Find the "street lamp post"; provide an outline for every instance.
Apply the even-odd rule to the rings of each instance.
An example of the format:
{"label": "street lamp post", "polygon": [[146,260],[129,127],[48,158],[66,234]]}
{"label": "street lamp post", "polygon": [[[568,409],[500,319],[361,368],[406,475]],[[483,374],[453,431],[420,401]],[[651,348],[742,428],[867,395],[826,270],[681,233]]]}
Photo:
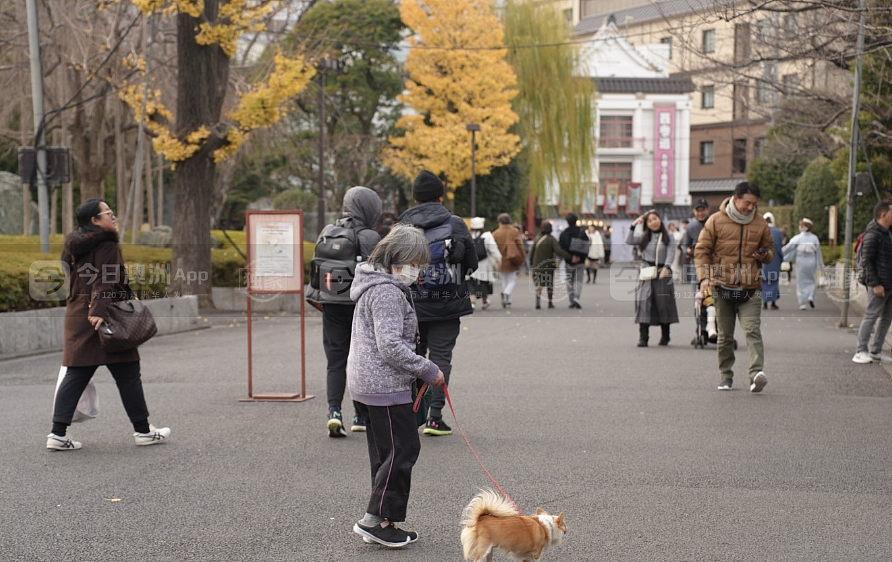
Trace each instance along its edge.
{"label": "street lamp post", "polygon": [[475,133],[481,129],[480,124],[467,124],[466,129],[471,132],[471,170],[472,174],[471,183],[471,216],[476,218],[476,150]]}
{"label": "street lamp post", "polygon": [[324,182],[324,154],[325,132],[325,109],[324,105],[325,91],[325,71],[337,69],[337,61],[328,57],[323,57],[318,61],[317,66],[320,75],[319,96],[319,117],[318,178],[319,190],[317,204],[317,228],[320,234],[325,225],[325,214],[326,208]]}

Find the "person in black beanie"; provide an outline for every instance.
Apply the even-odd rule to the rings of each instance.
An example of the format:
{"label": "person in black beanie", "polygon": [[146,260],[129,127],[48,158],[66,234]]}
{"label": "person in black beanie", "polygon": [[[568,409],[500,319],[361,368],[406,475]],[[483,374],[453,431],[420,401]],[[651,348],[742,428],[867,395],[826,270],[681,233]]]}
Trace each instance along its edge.
{"label": "person in black beanie", "polygon": [[[411,286],[417,316],[420,339],[416,352],[434,362],[444,374],[446,383],[450,381],[452,353],[460,331],[460,318],[473,312],[465,276],[478,268],[478,262],[470,232],[463,219],[450,213],[442,204],[445,193],[445,186],[438,176],[429,170],[422,170],[413,181],[413,197],[417,205],[409,209],[400,217],[398,222],[415,226],[425,231],[429,241],[445,239],[447,250],[447,260],[453,282],[436,288],[425,282],[426,277],[424,269],[419,281]],[[433,387],[429,416],[425,425],[424,435],[449,435],[453,431],[442,419],[442,409],[445,405],[445,393],[442,387]]]}

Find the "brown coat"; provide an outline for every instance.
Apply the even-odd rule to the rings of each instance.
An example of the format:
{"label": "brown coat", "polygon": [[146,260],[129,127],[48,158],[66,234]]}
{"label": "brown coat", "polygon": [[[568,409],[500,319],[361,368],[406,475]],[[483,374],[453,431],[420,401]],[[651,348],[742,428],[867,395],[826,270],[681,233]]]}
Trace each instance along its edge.
{"label": "brown coat", "polygon": [[126,274],[116,232],[102,231],[76,231],[67,237],[62,259],[69,265],[69,293],[64,324],[63,365],[72,367],[105,365],[140,360],[137,349],[116,353],[107,353],[101,349],[98,334],[88,321],[87,316],[107,317],[107,308],[110,303],[127,298]]}
{"label": "brown coat", "polygon": [[[754,210],[755,216],[748,225],[742,225],[733,221],[726,212],[726,206],[732,204],[730,197],[720,205],[720,211],[709,217],[700,234],[694,252],[694,259],[697,270],[698,279],[711,278],[713,285],[751,289],[759,289],[762,285],[762,265],[772,262],[774,255],[774,243],[770,228],[764,218]],[[761,248],[767,248],[768,252],[755,257],[752,255]]]}
{"label": "brown coat", "polygon": [[502,257],[499,268],[499,272],[515,272],[519,270],[520,266],[512,263],[509,259],[509,245],[515,246],[521,256],[525,259],[526,255],[525,247],[522,235],[517,228],[512,225],[500,224],[498,229],[492,234],[497,244]]}

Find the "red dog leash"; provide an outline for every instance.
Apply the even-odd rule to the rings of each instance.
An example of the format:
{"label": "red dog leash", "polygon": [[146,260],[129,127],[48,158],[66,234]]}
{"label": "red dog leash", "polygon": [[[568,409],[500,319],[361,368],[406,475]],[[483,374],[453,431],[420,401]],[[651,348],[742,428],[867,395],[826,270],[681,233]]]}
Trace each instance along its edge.
{"label": "red dog leash", "polygon": [[[443,387],[446,399],[448,403],[456,424],[462,436],[478,463],[493,483],[503,496],[514,508],[521,516],[525,515],[523,512],[503,489],[491,474],[485,466],[471,444],[458,419],[446,384]],[[424,383],[419,391],[415,402],[413,406],[413,411],[418,412],[423,397],[429,386],[429,383]]]}

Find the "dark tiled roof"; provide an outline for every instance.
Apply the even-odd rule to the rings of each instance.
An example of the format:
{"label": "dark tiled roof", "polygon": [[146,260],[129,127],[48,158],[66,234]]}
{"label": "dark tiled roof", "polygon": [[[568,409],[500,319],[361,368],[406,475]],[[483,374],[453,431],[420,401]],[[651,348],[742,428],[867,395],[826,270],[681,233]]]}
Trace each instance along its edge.
{"label": "dark tiled roof", "polygon": [[680,78],[625,78],[606,77],[594,79],[598,93],[662,93],[669,94],[693,92],[696,88],[690,77]]}
{"label": "dark tiled roof", "polygon": [[623,26],[630,17],[629,23],[633,25],[680,15],[700,12],[706,10],[714,10],[724,5],[736,4],[741,0],[667,0],[663,1],[645,2],[641,5],[611,12],[604,12],[581,19],[574,30],[575,35],[585,35],[592,34],[598,31],[608,17],[613,16],[618,26]]}
{"label": "dark tiled roof", "polygon": [[731,194],[738,183],[745,180],[745,178],[718,178],[716,179],[711,179],[691,180],[689,186],[689,191],[691,194],[700,193],[726,193]]}

